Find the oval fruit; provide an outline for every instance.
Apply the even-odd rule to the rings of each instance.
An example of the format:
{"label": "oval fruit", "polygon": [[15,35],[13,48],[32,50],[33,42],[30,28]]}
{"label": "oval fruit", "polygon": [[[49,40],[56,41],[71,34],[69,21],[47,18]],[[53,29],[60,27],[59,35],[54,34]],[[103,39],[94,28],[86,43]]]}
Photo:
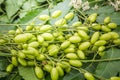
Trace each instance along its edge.
{"label": "oval fruit", "polygon": [[14,66],[18,66],[18,62],[17,57],[13,56],[12,59],[12,63]]}
{"label": "oval fruit", "polygon": [[105,50],[107,48],[104,46],[100,46],[98,49],[99,52],[101,52]]}
{"label": "oval fruit", "polygon": [[82,39],[78,36],[71,36],[69,39],[70,42],[73,43],[79,43],[81,40]]}
{"label": "oval fruit", "polygon": [[9,64],[6,68],[6,71],[10,73],[10,71],[11,73],[14,67],[14,65],[13,64]]}
{"label": "oval fruit", "polygon": [[64,72],[61,66],[57,65],[56,68],[58,72],[59,76],[64,76]]}
{"label": "oval fruit", "polygon": [[108,26],[109,28],[114,29],[118,26],[117,25],[116,23],[109,23]]}
{"label": "oval fruit", "polygon": [[79,60],[69,60],[69,64],[75,67],[81,67],[82,66],[82,62]]}
{"label": "oval fruit", "polygon": [[91,22],[95,22],[97,17],[97,13],[92,13],[94,14],[89,15],[88,20]]}
{"label": "oval fruit", "polygon": [[80,50],[87,50],[90,46],[91,45],[90,42],[84,42],[80,44],[79,47]]}
{"label": "oval fruit", "polygon": [[112,19],[108,16],[109,17],[105,17],[104,22],[106,24],[110,22],[111,20]]}
{"label": "oval fruit", "polygon": [[79,50],[77,50],[77,54],[80,59],[85,59],[85,53],[83,51]]}
{"label": "oval fruit", "polygon": [[51,30],[52,26],[50,25],[42,25],[40,28],[40,32],[46,32],[50,30]]}
{"label": "oval fruit", "polygon": [[107,42],[104,40],[98,40],[97,43],[96,41],[94,45],[97,46],[102,46],[106,44]]}
{"label": "oval fruit", "polygon": [[108,33],[104,33],[106,34],[102,34],[100,37],[100,40],[106,40],[106,41],[111,39],[112,36]]}
{"label": "oval fruit", "polygon": [[53,12],[51,16],[52,18],[56,18],[60,16],[62,13],[62,11],[61,10],[57,10]]}
{"label": "oval fruit", "polygon": [[66,58],[71,59],[78,59],[78,56],[74,53],[67,53],[66,56]]}
{"label": "oval fruit", "polygon": [[100,33],[99,32],[95,32],[92,36],[90,40],[91,44],[93,44],[99,39]]}
{"label": "oval fruit", "polygon": [[43,69],[48,72],[50,73],[53,67],[51,65],[47,64],[43,66],[45,67]]}
{"label": "oval fruit", "polygon": [[55,26],[60,27],[61,27],[66,24],[66,20],[62,18],[63,19],[60,19],[55,22]]}
{"label": "oval fruit", "polygon": [[74,22],[72,25],[72,27],[78,27],[82,25],[82,22],[78,21],[79,22]]}
{"label": "oval fruit", "polygon": [[41,67],[35,66],[35,72],[36,76],[40,79],[42,79],[44,76],[43,69],[42,71]]}
{"label": "oval fruit", "polygon": [[67,14],[66,14],[64,18],[67,20],[71,20],[74,16],[74,14],[75,13],[71,12]]}
{"label": "oval fruit", "polygon": [[26,60],[22,58],[18,58],[18,62],[23,66],[27,66],[27,61]]}
{"label": "oval fruit", "polygon": [[58,80],[59,76],[59,74],[56,68],[52,68],[51,73],[51,79],[54,80]]}
{"label": "oval fruit", "polygon": [[50,16],[45,14],[41,15],[39,17],[40,20],[45,21],[49,20],[50,18]]}
{"label": "oval fruit", "polygon": [[102,25],[102,26],[101,30],[105,32],[110,32],[112,30],[106,26]]}
{"label": "oval fruit", "polygon": [[46,41],[50,41],[54,39],[53,35],[50,33],[44,33],[41,35]]}
{"label": "oval fruit", "polygon": [[83,30],[78,30],[78,32],[79,36],[83,38],[84,40],[88,40],[89,38],[89,37],[85,31]]}
{"label": "oval fruit", "polygon": [[61,46],[61,50],[62,48],[63,50],[67,48],[68,46],[69,48],[70,43],[71,45],[70,41],[65,41],[61,44],[60,48]]}
{"label": "oval fruit", "polygon": [[87,72],[86,73],[85,71],[84,76],[87,80],[95,80],[95,79],[91,73]]}

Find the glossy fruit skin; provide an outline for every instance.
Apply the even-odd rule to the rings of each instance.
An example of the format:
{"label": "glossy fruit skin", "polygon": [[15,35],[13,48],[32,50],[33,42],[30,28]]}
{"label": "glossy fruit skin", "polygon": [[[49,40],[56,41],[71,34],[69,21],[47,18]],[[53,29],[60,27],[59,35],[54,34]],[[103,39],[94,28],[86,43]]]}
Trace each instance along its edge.
{"label": "glossy fruit skin", "polygon": [[104,46],[100,46],[98,49],[99,52],[101,52],[105,50],[107,48]]}
{"label": "glossy fruit skin", "polygon": [[70,67],[70,64],[69,63],[65,61],[60,61],[62,62],[57,63],[57,65],[64,69]]}
{"label": "glossy fruit skin", "polygon": [[32,42],[27,45],[30,47],[36,48],[39,47],[39,42],[35,41]]}
{"label": "glossy fruit skin", "polygon": [[102,25],[102,26],[101,30],[105,32],[110,32],[112,30],[106,26]]}
{"label": "glossy fruit skin", "polygon": [[105,17],[104,22],[106,24],[110,22],[111,20],[112,19],[108,16],[109,17]]}
{"label": "glossy fruit skin", "polygon": [[40,20],[45,21],[49,20],[50,18],[50,16],[45,14],[44,15],[40,15],[39,18]]}
{"label": "glossy fruit skin", "polygon": [[48,72],[50,73],[53,67],[51,65],[47,64],[43,66],[45,67],[43,69]]}
{"label": "glossy fruit skin", "polygon": [[27,42],[28,38],[25,34],[20,34],[16,36],[15,35],[14,41],[17,43],[23,43]]}
{"label": "glossy fruit skin", "polygon": [[110,33],[107,33],[111,35],[111,39],[118,39],[119,38],[119,34],[116,32],[108,32]]}
{"label": "glossy fruit skin", "polygon": [[54,67],[53,69],[52,67],[51,74],[51,79],[54,80],[58,80],[59,76],[58,70]]}
{"label": "glossy fruit skin", "polygon": [[90,42],[92,43],[90,44],[94,44],[99,38],[100,34],[99,32],[95,32],[92,36]]}
{"label": "glossy fruit skin", "polygon": [[120,45],[120,39],[117,39],[113,40],[113,43],[116,45]]}
{"label": "glossy fruit skin", "polygon": [[82,62],[79,60],[69,60],[69,64],[75,67],[81,67],[82,66]]}
{"label": "glossy fruit skin", "polygon": [[92,25],[92,29],[96,30],[100,30],[101,29],[101,25],[96,23],[93,23]]}
{"label": "glossy fruit skin", "polygon": [[85,53],[83,51],[79,50],[77,50],[77,54],[80,59],[85,59]]}
{"label": "glossy fruit skin", "polygon": [[77,21],[79,22],[74,22],[72,25],[72,27],[78,27],[83,24],[81,23],[83,22]]}
{"label": "glossy fruit skin", "polygon": [[106,34],[102,34],[100,37],[100,40],[106,40],[106,41],[110,40],[112,36],[108,33],[104,33]]}
{"label": "glossy fruit skin", "polygon": [[86,73],[85,71],[84,76],[87,80],[95,80],[95,79],[91,73],[87,72]]}
{"label": "glossy fruit skin", "polygon": [[96,41],[94,45],[97,46],[102,46],[106,44],[107,42],[104,40],[98,40],[97,43]]}
{"label": "glossy fruit skin", "polygon": [[78,36],[71,36],[69,39],[70,42],[73,43],[79,43],[81,40],[82,39]]}
{"label": "glossy fruit skin", "polygon": [[40,54],[36,56],[36,58],[38,61],[42,61],[46,59],[46,57],[42,54]]}
{"label": "glossy fruit skin", "polygon": [[27,61],[26,60],[22,58],[18,58],[18,62],[23,66],[27,66]]}
{"label": "glossy fruit skin", "polygon": [[26,31],[29,31],[33,29],[35,27],[33,25],[29,25],[27,26],[26,27]]}
{"label": "glossy fruit skin", "polygon": [[74,53],[75,51],[76,50],[72,47],[69,47],[65,49],[64,52],[67,53]]}
{"label": "glossy fruit skin", "polygon": [[118,26],[117,25],[116,23],[109,23],[108,26],[109,28],[114,29]]}
{"label": "glossy fruit skin", "polygon": [[10,64],[6,67],[6,71],[10,73],[13,69],[14,67],[14,65],[12,64]]}
{"label": "glossy fruit skin", "polygon": [[67,53],[66,56],[66,58],[71,59],[78,59],[78,55],[77,57],[76,53]]}
{"label": "glossy fruit skin", "polygon": [[55,22],[55,26],[60,27],[61,27],[67,23],[65,19],[61,18],[63,19],[60,19]]}
{"label": "glossy fruit skin", "polygon": [[101,57],[102,56],[106,53],[103,51],[98,53]]}
{"label": "glossy fruit skin", "polygon": [[61,10],[57,10],[53,12],[51,16],[53,18],[58,18],[62,13],[62,11]]}
{"label": "glossy fruit skin", "polygon": [[89,37],[85,31],[83,30],[78,30],[78,34],[82,39],[87,40],[89,39]]}
{"label": "glossy fruit skin", "polygon": [[34,60],[29,60],[28,62],[27,60],[27,65],[30,66],[35,66],[35,64]]}
{"label": "glossy fruit skin", "polygon": [[35,66],[35,73],[37,77],[37,78],[42,79],[44,77],[44,73],[41,67],[37,66]]}
{"label": "glossy fruit skin", "polygon": [[40,32],[46,32],[50,30],[51,30],[52,26],[50,25],[42,25],[40,28]]}
{"label": "glossy fruit skin", "polygon": [[80,44],[79,47],[80,50],[87,50],[90,46],[91,45],[90,42],[84,42]]}
{"label": "glossy fruit skin", "polygon": [[17,57],[13,56],[12,59],[12,63],[14,66],[18,66],[18,62]]}
{"label": "glossy fruit skin", "polygon": [[40,35],[37,35],[37,39],[40,44],[44,42],[44,38]]}
{"label": "glossy fruit skin", "polygon": [[66,14],[64,18],[67,20],[71,20],[74,16],[74,14],[75,13],[71,12],[67,14]]}
{"label": "glossy fruit skin", "polygon": [[64,72],[61,66],[57,65],[56,68],[58,72],[59,76],[64,76]]}
{"label": "glossy fruit skin", "polygon": [[110,80],[120,80],[120,77],[111,77]]}
{"label": "glossy fruit skin", "polygon": [[43,33],[41,36],[45,39],[43,40],[50,41],[54,39],[54,38],[52,34],[50,33]]}
{"label": "glossy fruit skin", "polygon": [[70,41],[65,41],[61,44],[60,48],[61,46],[61,50],[62,48],[63,50],[67,48],[67,46],[68,48],[71,43]]}
{"label": "glossy fruit skin", "polygon": [[91,22],[95,22],[97,17],[97,13],[92,13],[94,14],[89,15],[88,20]]}

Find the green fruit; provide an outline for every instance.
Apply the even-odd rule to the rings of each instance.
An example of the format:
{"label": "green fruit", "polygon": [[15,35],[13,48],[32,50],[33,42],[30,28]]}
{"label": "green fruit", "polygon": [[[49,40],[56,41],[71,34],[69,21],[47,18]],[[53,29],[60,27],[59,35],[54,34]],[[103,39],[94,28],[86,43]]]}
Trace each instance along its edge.
{"label": "green fruit", "polygon": [[78,27],[82,25],[82,22],[78,21],[76,23],[75,21],[72,25],[72,27]]}
{"label": "green fruit", "polygon": [[113,40],[113,43],[116,45],[120,45],[120,39],[117,39]]}
{"label": "green fruit", "polygon": [[90,39],[89,38],[89,37],[85,31],[83,30],[78,30],[78,33],[80,37],[86,40]]}
{"label": "green fruit", "polygon": [[39,47],[39,43],[36,41],[34,41],[30,43],[27,45],[30,47],[36,48]]}
{"label": "green fruit", "polygon": [[74,53],[67,53],[66,56],[66,58],[71,59],[78,59],[78,56]]}
{"label": "green fruit", "polygon": [[104,51],[102,52],[97,53],[101,56],[102,56],[106,53]]}
{"label": "green fruit", "polygon": [[74,16],[74,14],[75,13],[71,12],[67,14],[66,14],[64,18],[67,20],[71,20]]}
{"label": "green fruit", "polygon": [[71,36],[69,39],[70,42],[73,43],[79,43],[81,40],[82,39],[78,36]]}
{"label": "green fruit", "polygon": [[23,66],[27,66],[27,61],[26,60],[22,58],[18,58],[18,62]]}
{"label": "green fruit", "polygon": [[18,66],[18,62],[17,57],[13,56],[12,59],[12,63],[14,66]]}
{"label": "green fruit", "polygon": [[35,66],[35,64],[34,60],[29,60],[28,62],[27,60],[27,65],[30,66]]}
{"label": "green fruit", "polygon": [[28,39],[27,35],[23,34],[17,34],[19,35],[15,36],[14,41],[17,43],[25,43],[29,40]]}
{"label": "green fruit", "polygon": [[39,17],[40,20],[45,21],[49,20],[50,18],[50,16],[45,14],[41,15]]}
{"label": "green fruit", "polygon": [[62,48],[60,49],[64,49],[63,50],[70,46],[71,42],[70,44],[70,41],[67,41],[67,40],[63,42],[60,47]]}
{"label": "green fruit", "polygon": [[100,37],[100,40],[106,40],[106,41],[110,40],[112,36],[108,33],[104,33],[106,34],[102,34]]}
{"label": "green fruit", "polygon": [[77,54],[80,59],[85,59],[85,53],[83,51],[79,50],[77,50]]}
{"label": "green fruit", "polygon": [[35,59],[35,56],[33,55],[26,55],[26,58],[30,60],[33,59]]}
{"label": "green fruit", "polygon": [[97,13],[92,13],[94,14],[89,15],[88,20],[91,22],[95,22],[97,17]]}
{"label": "green fruit", "polygon": [[61,66],[57,65],[56,68],[58,72],[59,76],[64,76],[64,72]]}
{"label": "green fruit", "polygon": [[46,32],[52,29],[52,26],[50,25],[42,25],[40,28],[40,32]]}
{"label": "green fruit", "polygon": [[78,30],[85,30],[83,31],[87,32],[89,31],[88,27],[82,26],[75,28]]}
{"label": "green fruit", "polygon": [[44,73],[41,67],[35,66],[35,73],[37,77],[37,78],[42,79],[44,77]]}
{"label": "green fruit", "polygon": [[69,60],[69,64],[75,67],[81,67],[82,66],[82,62],[79,60]]}
{"label": "green fruit", "polygon": [[96,23],[93,23],[92,26],[93,29],[96,30],[100,30],[101,29],[101,25]]}
{"label": "green fruit", "polygon": [[66,73],[69,73],[71,71],[71,67],[70,66],[64,69]]}
{"label": "green fruit", "polygon": [[106,26],[102,25],[102,26],[101,30],[105,32],[110,32],[112,30]]}
{"label": "green fruit", "polygon": [[58,80],[59,76],[59,74],[57,68],[52,68],[51,73],[51,79],[54,80]]}
{"label": "green fruit", "polygon": [[93,46],[92,49],[92,51],[97,51],[98,50],[98,46]]}
{"label": "green fruit", "polygon": [[75,51],[75,49],[71,47],[69,47],[65,49],[64,52],[67,53],[74,53]]}
{"label": "green fruit", "polygon": [[10,30],[9,29],[8,34],[14,35],[16,33],[15,30]]}
{"label": "green fruit", "polygon": [[60,19],[55,22],[55,26],[60,27],[61,27],[66,24],[66,20],[62,18],[63,19]]}
{"label": "green fruit", "polygon": [[104,40],[98,40],[97,43],[96,41],[94,45],[97,46],[102,46],[106,44],[107,42]]}
{"label": "green fruit", "polygon": [[45,55],[41,54],[37,55],[39,56],[36,56],[36,58],[38,61],[42,61],[46,59]]}
{"label": "green fruit", "polygon": [[26,56],[22,51],[18,51],[18,57],[21,58],[26,58]]}
{"label": "green fruit", "polygon": [[44,66],[44,70],[50,73],[53,67],[51,65],[47,64],[45,65]]}
{"label": "green fruit", "polygon": [[57,10],[53,12],[51,16],[53,18],[58,18],[62,13],[62,11],[61,10]]}
{"label": "green fruit", "polygon": [[50,56],[54,56],[58,54],[59,50],[58,48],[55,48],[51,49],[48,51]]}
{"label": "green fruit", "polygon": [[14,65],[13,64],[9,64],[6,68],[6,71],[10,73],[10,71],[11,73],[14,67]]}
{"label": "green fruit", "polygon": [[95,79],[91,73],[87,72],[83,74],[85,75],[83,76],[87,79],[85,80],[95,80]]}
{"label": "green fruit", "polygon": [[79,47],[80,50],[87,50],[90,46],[91,45],[90,42],[84,42],[80,44]]}
{"label": "green fruit", "polygon": [[110,32],[107,34],[110,34],[112,39],[118,39],[119,38],[119,34],[116,32]]}
{"label": "green fruit", "polygon": [[108,24],[111,20],[112,19],[108,16],[109,17],[105,17],[104,22],[106,24]]}
{"label": "green fruit", "polygon": [[69,63],[65,61],[62,61],[56,64],[64,69],[70,67],[70,64]]}
{"label": "green fruit", "polygon": [[41,36],[45,39],[43,40],[50,41],[54,39],[54,38],[52,34],[50,33],[43,33]]}
{"label": "green fruit", "polygon": [[92,36],[90,42],[92,43],[90,44],[94,44],[99,38],[100,34],[99,32],[95,32]]}
{"label": "green fruit", "polygon": [[26,31],[29,31],[33,29],[35,27],[33,25],[29,25],[27,26],[26,27]]}
{"label": "green fruit", "polygon": [[109,28],[114,29],[118,26],[117,25],[116,23],[109,23],[108,26]]}
{"label": "green fruit", "polygon": [[120,80],[120,77],[111,77],[110,80]]}
{"label": "green fruit", "polygon": [[23,49],[27,49],[28,48],[28,44],[23,44],[22,47]]}
{"label": "green fruit", "polygon": [[101,52],[105,50],[107,48],[104,46],[100,46],[98,49],[99,52]]}

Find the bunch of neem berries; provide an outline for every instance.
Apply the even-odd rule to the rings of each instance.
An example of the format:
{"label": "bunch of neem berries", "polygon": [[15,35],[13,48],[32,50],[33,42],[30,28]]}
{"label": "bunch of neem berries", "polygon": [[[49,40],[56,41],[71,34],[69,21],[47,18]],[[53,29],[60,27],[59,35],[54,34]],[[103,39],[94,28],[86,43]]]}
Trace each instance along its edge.
{"label": "bunch of neem berries", "polygon": [[[39,19],[44,22],[41,24],[35,25],[37,24],[31,23],[29,26],[28,24],[24,30],[20,27],[19,27],[15,30],[9,30],[7,34],[8,38],[10,39],[1,38],[0,41],[0,45],[6,45],[10,48],[11,57],[10,62],[6,69],[7,72],[11,72],[14,68],[20,65],[26,67],[33,66],[35,71],[36,76],[40,79],[44,78],[47,74],[50,74],[52,80],[58,80],[59,78],[60,77],[65,75],[65,73],[69,73],[71,70],[71,68],[78,69],[83,67],[81,66],[85,64],[85,63],[81,61],[88,60],[88,58],[90,54],[96,54],[101,57],[105,54],[105,50],[109,48],[112,45],[118,46],[120,43],[119,35],[118,33],[113,31],[117,26],[117,24],[112,22],[111,21],[110,17],[106,17],[103,22],[105,22],[102,24],[96,23],[97,13],[92,13],[94,14],[89,15],[86,22],[81,23],[83,22],[78,21],[71,23],[73,24],[68,24],[74,17],[74,13],[70,12],[67,14],[62,18],[57,20],[54,24],[50,24],[50,20],[52,19],[56,19],[60,17],[63,11],[57,10],[50,15],[41,15],[40,14]],[[95,80],[95,78],[92,74],[85,70],[83,70],[84,77],[88,80]],[[7,45],[9,43],[12,45]]]}

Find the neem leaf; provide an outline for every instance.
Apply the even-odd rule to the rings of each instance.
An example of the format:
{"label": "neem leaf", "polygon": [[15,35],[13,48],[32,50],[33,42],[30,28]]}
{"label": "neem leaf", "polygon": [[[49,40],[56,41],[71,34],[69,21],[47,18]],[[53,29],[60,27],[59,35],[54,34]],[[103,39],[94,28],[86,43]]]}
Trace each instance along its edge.
{"label": "neem leaf", "polygon": [[[7,13],[8,18],[10,19],[19,9],[21,5],[19,4],[18,3],[19,0],[6,0],[5,5],[6,3],[5,9]],[[22,0],[20,0],[21,2],[22,4]]]}
{"label": "neem leaf", "polygon": [[38,80],[38,79],[35,74],[34,71],[34,67],[28,67],[18,66],[19,74],[26,80]]}
{"label": "neem leaf", "polygon": [[[118,60],[114,61],[102,62],[99,63],[96,69],[95,74],[102,77],[109,78],[113,76],[116,76],[119,71],[120,73],[120,68],[119,70],[120,65],[120,61],[116,61]],[[120,58],[120,52],[119,54],[120,50],[120,49],[115,48],[111,48],[107,51],[106,51],[105,55],[100,59],[111,59]]]}
{"label": "neem leaf", "polygon": [[70,73],[66,74],[63,79],[64,80],[84,80],[84,79],[83,75],[79,72],[73,69],[72,69]]}

